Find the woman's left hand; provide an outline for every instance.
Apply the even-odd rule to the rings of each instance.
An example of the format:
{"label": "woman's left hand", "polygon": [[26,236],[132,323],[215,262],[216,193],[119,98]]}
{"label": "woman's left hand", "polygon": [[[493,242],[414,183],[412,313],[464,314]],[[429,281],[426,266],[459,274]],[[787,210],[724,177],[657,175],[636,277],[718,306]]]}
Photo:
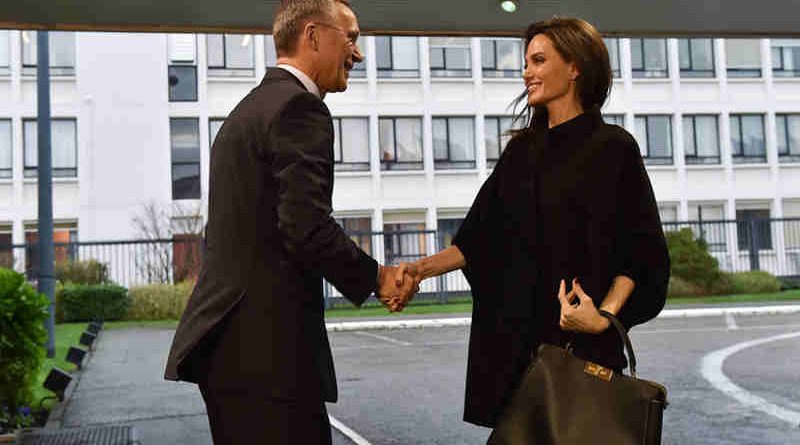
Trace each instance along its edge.
{"label": "woman's left hand", "polygon": [[[572,290],[566,294],[565,281],[562,279],[559,287],[558,298],[561,304],[560,321],[560,326],[562,330],[576,332],[598,334],[606,330],[609,326],[609,321],[599,313],[592,299],[583,290],[575,278],[572,282]],[[572,302],[575,298],[579,300],[573,304]]]}

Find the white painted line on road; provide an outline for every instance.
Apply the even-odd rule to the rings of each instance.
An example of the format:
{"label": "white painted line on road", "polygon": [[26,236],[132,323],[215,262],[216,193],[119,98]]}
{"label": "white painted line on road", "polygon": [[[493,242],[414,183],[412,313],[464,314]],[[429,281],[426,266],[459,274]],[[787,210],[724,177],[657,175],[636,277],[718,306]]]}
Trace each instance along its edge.
{"label": "white painted line on road", "polygon": [[716,388],[744,405],[760,411],[796,426],[800,425],[800,412],[790,410],[771,403],[765,399],[753,394],[738,386],[728,379],[722,371],[723,362],[730,356],[744,349],[770,342],[800,337],[800,332],[794,332],[740,343],[712,352],[704,356],[701,363],[701,372],[704,378]]}
{"label": "white painted line on road", "polygon": [[[328,331],[338,332],[374,330],[401,329],[436,327],[471,326],[471,317],[455,317],[453,318],[416,319],[361,321],[326,323]],[[713,308],[671,309],[663,310],[656,319],[664,319],[725,316],[730,315],[771,315],[800,313],[800,303],[791,305],[779,305],[743,307]]]}
{"label": "white painted line on road", "polygon": [[331,425],[339,431],[349,439],[356,445],[371,445],[370,442],[348,427],[329,414],[329,418]]}
{"label": "white painted line on road", "polygon": [[726,313],[725,316],[726,325],[729,330],[734,330],[739,329],[739,328],[732,313]]}
{"label": "white painted line on road", "polygon": [[398,340],[393,338],[368,332],[359,331],[354,333],[356,334],[373,338],[388,342],[394,344],[405,346],[412,346],[412,343],[407,342]]}
{"label": "white painted line on road", "polygon": [[[689,333],[712,332],[726,332],[730,329],[726,327],[702,328],[685,328],[663,329],[641,330],[637,327],[632,330],[631,332],[636,335],[643,334],[656,334],[679,333]],[[757,330],[782,329],[791,329],[800,328],[800,324],[780,324],[776,325],[764,325],[740,327],[737,329],[742,331]]]}

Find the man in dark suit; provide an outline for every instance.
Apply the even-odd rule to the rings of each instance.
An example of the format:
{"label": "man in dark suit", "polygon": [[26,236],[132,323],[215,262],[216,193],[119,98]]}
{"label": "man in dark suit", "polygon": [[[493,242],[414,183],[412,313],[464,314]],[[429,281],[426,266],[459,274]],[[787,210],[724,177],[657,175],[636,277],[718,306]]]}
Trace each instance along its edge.
{"label": "man in dark suit", "polygon": [[355,43],[359,33],[357,19],[347,2],[342,0],[283,0],[276,11],[273,31],[279,66],[269,69],[260,85],[251,91],[232,111],[216,136],[211,153],[209,211],[206,235],[207,251],[200,275],[177,330],[166,367],[165,378],[198,383],[206,405],[215,444],[329,444],[332,438],[324,401],[336,402],[337,392],[333,362],[324,322],[322,279],[326,279],[358,306],[374,293],[392,310],[401,309],[400,302],[417,289],[418,280],[401,278],[405,267],[381,266],[353,243],[331,217],[331,201],[334,176],[332,117],[322,99],[326,93],[346,90],[349,71],[363,57]]}

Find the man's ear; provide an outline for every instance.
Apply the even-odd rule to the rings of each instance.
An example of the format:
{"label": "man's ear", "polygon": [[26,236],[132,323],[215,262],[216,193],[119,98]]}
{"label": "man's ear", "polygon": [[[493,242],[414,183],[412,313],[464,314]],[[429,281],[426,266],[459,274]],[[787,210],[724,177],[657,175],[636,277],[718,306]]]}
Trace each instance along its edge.
{"label": "man's ear", "polygon": [[319,40],[318,27],[311,22],[305,24],[303,31],[303,37],[307,40],[309,45],[316,51],[319,49]]}

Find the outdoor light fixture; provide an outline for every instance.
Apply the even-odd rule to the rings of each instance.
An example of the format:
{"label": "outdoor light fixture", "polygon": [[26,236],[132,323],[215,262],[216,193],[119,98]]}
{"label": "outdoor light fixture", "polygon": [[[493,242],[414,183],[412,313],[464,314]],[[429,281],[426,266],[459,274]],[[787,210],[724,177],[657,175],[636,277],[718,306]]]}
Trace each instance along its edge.
{"label": "outdoor light fixture", "polygon": [[76,347],[70,347],[67,353],[66,361],[75,364],[80,370],[82,367],[82,363],[84,358],[86,354],[86,350],[81,349]]}
{"label": "outdoor light fixture", "polygon": [[89,323],[87,330],[89,332],[96,335],[98,333],[99,333],[102,328],[102,322],[94,321],[93,321]]}
{"label": "outdoor light fixture", "polygon": [[65,391],[72,379],[72,377],[67,372],[55,367],[51,369],[43,384],[44,388],[55,393],[59,400],[59,401],[63,401]]}
{"label": "outdoor light fixture", "polygon": [[80,337],[79,342],[80,345],[85,346],[90,348],[95,340],[97,335],[90,332],[83,332]]}
{"label": "outdoor light fixture", "polygon": [[512,13],[515,12],[517,8],[517,2],[514,0],[504,0],[500,2],[500,5],[504,12]]}

